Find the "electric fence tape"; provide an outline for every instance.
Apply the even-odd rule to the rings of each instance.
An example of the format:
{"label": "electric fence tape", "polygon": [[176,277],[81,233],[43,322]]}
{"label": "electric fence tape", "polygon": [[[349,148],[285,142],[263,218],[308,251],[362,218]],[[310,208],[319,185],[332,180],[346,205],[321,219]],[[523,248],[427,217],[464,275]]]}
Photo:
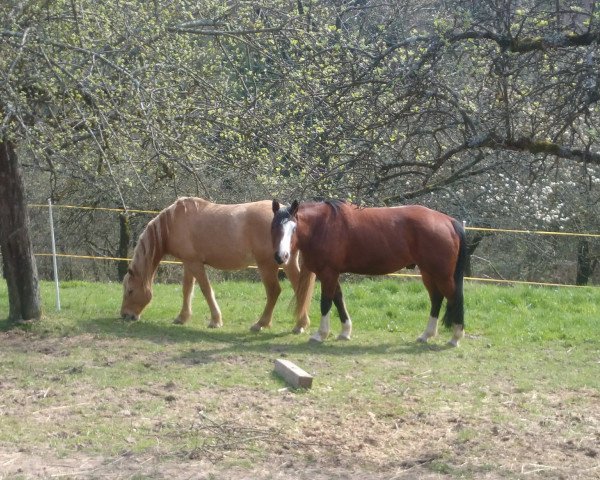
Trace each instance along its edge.
{"label": "electric fence tape", "polygon": [[[480,227],[465,227],[466,230],[476,231],[506,233],[528,234],[533,235],[548,235],[599,238],[600,234],[590,233],[561,232],[534,230],[494,228]],[[540,286],[582,288],[599,288],[594,286],[583,285],[563,284],[547,282],[538,282],[515,280],[499,279],[475,277],[465,277],[465,280],[483,282],[505,284],[518,284]],[[125,213],[158,214],[160,211],[152,210],[126,209],[101,207],[62,205],[52,205],[53,208],[75,209],[93,211],[93,210],[110,212]],[[105,257],[86,255],[62,254],[56,254],[56,257],[82,259],[98,260],[121,261],[131,261],[131,258]],[[393,273],[385,276],[396,277],[421,278],[420,274],[413,274]],[[49,208],[49,205],[39,204],[30,204],[29,208]],[[179,261],[161,260],[160,264],[183,264]],[[54,255],[51,253],[36,253],[35,256],[45,257]],[[247,267],[257,269],[256,265]]]}

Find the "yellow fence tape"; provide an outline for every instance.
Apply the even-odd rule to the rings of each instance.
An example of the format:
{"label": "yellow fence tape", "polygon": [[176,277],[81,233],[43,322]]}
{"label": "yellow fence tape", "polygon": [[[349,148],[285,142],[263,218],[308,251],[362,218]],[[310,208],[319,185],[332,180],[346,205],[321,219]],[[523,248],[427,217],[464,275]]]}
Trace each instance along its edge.
{"label": "yellow fence tape", "polygon": [[600,234],[590,233],[563,232],[551,231],[530,230],[508,229],[495,228],[475,227],[465,227],[466,230],[490,232],[514,233],[525,234],[551,235],[560,236],[588,237],[600,237]]}
{"label": "yellow fence tape", "polygon": [[[536,235],[547,235],[581,237],[600,237],[600,234],[590,233],[563,232],[534,230],[492,228],[482,227],[466,227],[466,230],[487,232],[494,233],[511,233]],[[544,282],[537,282],[488,278],[472,277],[465,277],[465,280],[483,282],[506,284],[522,284],[540,286],[560,287],[583,288],[598,288],[593,286],[585,286]],[[91,210],[124,213],[158,214],[160,211],[152,210],[126,209],[115,208],[99,207],[64,205],[57,205],[53,204],[52,208]],[[105,257],[83,255],[61,254],[56,254],[57,257],[81,259],[121,261],[131,261],[131,258]],[[421,278],[419,274],[413,274],[393,273],[386,276],[397,277]],[[30,204],[29,208],[48,208],[47,204]],[[160,264],[180,264],[183,262],[177,261],[162,260]],[[53,255],[50,253],[39,253],[35,256],[45,257]],[[251,266],[247,268],[258,268],[255,266]]]}
{"label": "yellow fence tape", "polygon": [[[471,281],[504,284],[518,284],[539,286],[556,287],[585,288],[599,288],[596,286],[582,285],[564,284],[545,282],[538,282],[514,280],[473,277],[464,277],[466,280]],[[80,259],[99,260],[124,261],[131,261],[131,258],[105,257],[85,255],[57,254],[56,257]],[[399,273],[392,273],[383,276],[396,277],[417,278],[421,278],[421,275],[417,274]],[[160,264],[175,264],[180,265],[183,263],[179,261],[162,260]],[[36,253],[35,256],[44,257],[52,257],[52,253]],[[257,269],[257,267],[253,265],[246,267],[252,269]]]}
{"label": "yellow fence tape", "polygon": [[[136,213],[153,214],[157,214],[161,211],[148,210],[126,209],[113,208],[101,207],[79,206],[67,205],[61,205],[53,204],[52,207],[54,209],[69,209],[92,210],[122,213]],[[49,208],[49,206],[44,204],[29,204],[28,206],[31,208]]]}

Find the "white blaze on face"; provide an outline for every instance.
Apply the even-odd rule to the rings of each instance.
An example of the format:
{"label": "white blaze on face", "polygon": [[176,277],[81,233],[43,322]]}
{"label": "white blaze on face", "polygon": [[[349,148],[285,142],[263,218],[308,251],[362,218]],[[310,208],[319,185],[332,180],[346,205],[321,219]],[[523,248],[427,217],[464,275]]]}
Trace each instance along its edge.
{"label": "white blaze on face", "polygon": [[282,224],[283,234],[277,252],[279,257],[285,265],[291,257],[291,240],[296,227],[296,223],[291,220],[287,220]]}

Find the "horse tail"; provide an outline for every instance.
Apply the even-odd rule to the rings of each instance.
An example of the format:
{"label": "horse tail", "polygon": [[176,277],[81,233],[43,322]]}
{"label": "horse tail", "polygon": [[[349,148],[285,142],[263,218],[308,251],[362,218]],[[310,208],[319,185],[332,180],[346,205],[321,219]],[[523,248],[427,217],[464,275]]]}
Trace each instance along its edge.
{"label": "horse tail", "polygon": [[312,300],[316,277],[314,273],[309,270],[304,266],[301,257],[300,259],[300,270],[293,303],[295,318],[299,318],[304,315],[308,315],[308,311]]}
{"label": "horse tail", "polygon": [[443,324],[448,328],[454,325],[464,325],[464,297],[463,286],[464,276],[467,260],[467,254],[466,235],[463,227],[461,223],[454,219],[452,221],[454,229],[459,238],[459,249],[454,274],[454,278],[455,288],[454,297],[452,302],[448,302],[445,314],[443,318]]}

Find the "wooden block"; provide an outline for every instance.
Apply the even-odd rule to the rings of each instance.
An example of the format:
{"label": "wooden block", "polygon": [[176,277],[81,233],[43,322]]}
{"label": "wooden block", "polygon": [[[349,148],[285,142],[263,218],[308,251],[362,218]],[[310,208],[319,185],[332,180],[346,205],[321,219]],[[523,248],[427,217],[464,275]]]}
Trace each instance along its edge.
{"label": "wooden block", "polygon": [[282,359],[277,359],[275,362],[275,371],[285,379],[285,381],[295,388],[311,388],[313,377],[302,369],[290,361]]}

